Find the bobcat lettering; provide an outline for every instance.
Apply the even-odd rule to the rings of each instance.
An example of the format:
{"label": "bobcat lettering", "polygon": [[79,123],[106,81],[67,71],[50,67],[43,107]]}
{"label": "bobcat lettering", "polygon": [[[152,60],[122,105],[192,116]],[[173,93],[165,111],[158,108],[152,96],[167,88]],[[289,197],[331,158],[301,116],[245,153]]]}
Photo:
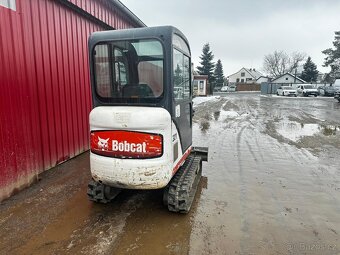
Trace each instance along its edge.
{"label": "bobcat lettering", "polygon": [[112,143],[112,149],[113,151],[126,152],[130,152],[135,153],[133,152],[142,153],[146,153],[146,142],[140,143],[128,143],[127,141],[119,142],[117,140],[113,140]]}

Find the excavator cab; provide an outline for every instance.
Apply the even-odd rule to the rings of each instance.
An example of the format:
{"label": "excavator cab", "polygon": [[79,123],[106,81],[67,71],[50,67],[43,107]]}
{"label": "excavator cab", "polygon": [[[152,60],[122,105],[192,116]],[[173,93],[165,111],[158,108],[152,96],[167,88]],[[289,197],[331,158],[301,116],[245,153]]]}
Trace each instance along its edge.
{"label": "excavator cab", "polygon": [[[88,186],[88,195],[90,200],[98,202],[109,202],[116,196],[121,189],[157,189],[164,188],[164,202],[168,207],[170,211],[181,212],[188,212],[200,177],[202,160],[207,160],[207,148],[192,148],[192,118],[193,114],[191,76],[191,60],[189,44],[184,35],[176,28],[169,26],[98,32],[93,33],[89,39],[89,53],[93,108],[90,114],[90,143],[91,147],[90,160],[92,179]],[[172,198],[177,196],[170,187],[182,185],[188,195],[181,200],[188,200],[184,203]],[[186,179],[185,183],[181,181],[173,182],[179,175]]]}

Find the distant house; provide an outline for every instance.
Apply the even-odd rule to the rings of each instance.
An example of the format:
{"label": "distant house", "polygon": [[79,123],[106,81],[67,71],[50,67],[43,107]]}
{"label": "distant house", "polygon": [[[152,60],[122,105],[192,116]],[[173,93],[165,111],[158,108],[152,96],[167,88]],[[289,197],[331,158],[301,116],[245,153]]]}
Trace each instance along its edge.
{"label": "distant house", "polygon": [[322,83],[324,81],[325,75],[324,73],[318,72],[317,81],[315,82],[320,83]]}
{"label": "distant house", "polygon": [[297,76],[294,75],[288,72],[278,77],[274,78],[271,82],[272,83],[286,84],[301,83],[306,83],[305,81]]}
{"label": "distant house", "polygon": [[209,85],[208,80],[208,75],[194,75],[193,78],[193,95],[196,96],[207,96],[208,94]]}
{"label": "distant house", "polygon": [[253,68],[247,69],[248,68],[243,68],[237,72],[233,74],[228,76],[229,84],[246,83],[255,83],[258,78],[262,76],[263,76],[259,71],[255,70],[255,68],[251,69]]}

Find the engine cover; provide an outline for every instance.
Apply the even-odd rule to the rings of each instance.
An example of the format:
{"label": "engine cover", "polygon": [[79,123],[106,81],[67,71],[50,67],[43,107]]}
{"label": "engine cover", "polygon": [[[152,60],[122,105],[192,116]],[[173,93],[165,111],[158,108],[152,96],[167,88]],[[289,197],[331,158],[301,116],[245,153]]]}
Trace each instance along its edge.
{"label": "engine cover", "polygon": [[173,160],[172,131],[173,127],[171,117],[168,111],[162,108],[154,107],[118,106],[101,106],[93,109],[90,114],[91,144],[90,162],[91,168],[91,173],[94,180],[117,188],[140,189],[156,189],[164,187],[168,184],[173,175],[173,168],[174,164]]}

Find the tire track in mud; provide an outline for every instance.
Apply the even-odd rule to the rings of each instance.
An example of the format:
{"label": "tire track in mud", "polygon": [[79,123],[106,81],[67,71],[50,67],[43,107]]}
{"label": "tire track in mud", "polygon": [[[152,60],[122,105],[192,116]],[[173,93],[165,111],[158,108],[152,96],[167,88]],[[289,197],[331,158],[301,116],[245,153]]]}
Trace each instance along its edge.
{"label": "tire track in mud", "polygon": [[[276,242],[275,238],[267,237],[264,238],[265,241],[260,240],[256,245],[250,236],[255,234],[257,230],[250,229],[252,225],[256,224],[256,219],[254,222],[254,216],[248,213],[250,209],[248,203],[250,202],[249,197],[249,192],[252,188],[249,182],[249,165],[253,164],[258,168],[264,168],[265,162],[263,154],[261,152],[261,147],[258,140],[259,138],[256,131],[261,123],[256,122],[257,116],[253,113],[253,109],[249,108],[250,107],[246,104],[242,106],[250,113],[245,119],[240,122],[238,126],[242,128],[240,130],[236,136],[236,142],[238,162],[239,171],[240,197],[241,227],[242,233],[240,240],[240,250],[241,254],[247,254],[252,251],[254,251],[254,246],[258,247],[261,242],[263,243],[261,252],[263,252],[263,247],[266,247],[268,242],[271,246]],[[283,205],[278,202],[279,201],[272,190],[267,190],[266,194],[272,197],[272,201],[276,201],[276,213],[282,212]],[[285,226],[285,219],[281,216],[281,220],[277,222],[283,229]],[[248,167],[248,172],[244,166],[244,161],[245,157]],[[261,160],[260,163],[255,153],[255,150],[260,156]],[[264,140],[263,133],[258,132],[262,139]],[[263,204],[259,208],[266,208]],[[252,144],[256,146],[253,150]],[[287,240],[287,236],[283,239]],[[271,147],[269,145],[265,148]]]}
{"label": "tire track in mud", "polygon": [[[215,131],[208,134],[210,135],[204,135],[199,131],[200,135],[194,140],[206,141],[202,145],[207,146],[206,142],[209,142],[209,161],[204,170],[208,178],[208,189],[205,193],[204,197],[210,196],[210,198],[200,201],[201,206],[194,220],[194,226],[199,226],[199,228],[194,227],[190,239],[190,249],[189,254],[228,254],[232,251],[239,252],[239,242],[237,236],[240,228],[238,220],[239,210],[239,199],[234,200],[234,196],[238,196],[238,191],[230,188],[234,182],[235,176],[234,171],[229,171],[226,169],[234,169],[232,162],[228,162],[229,157],[234,157],[233,143],[234,141],[235,133],[231,128],[226,126],[222,112],[219,120],[212,121],[211,130]],[[228,119],[228,124],[234,123],[233,119]],[[223,111],[223,105],[220,106],[219,111]],[[232,233],[229,233],[228,229],[233,229]],[[228,199],[231,194],[233,199]],[[209,185],[210,181],[213,185]],[[226,223],[225,219],[229,219]]]}
{"label": "tire track in mud", "polygon": [[246,250],[246,245],[250,236],[248,232],[249,232],[249,225],[246,206],[247,198],[247,188],[245,182],[243,166],[243,164],[241,159],[242,155],[240,142],[241,144],[241,137],[243,133],[247,126],[243,126],[236,136],[237,155],[238,159],[239,175],[240,188],[239,186],[240,199],[240,203],[241,225],[241,229],[242,233],[240,241],[240,251],[242,255]]}
{"label": "tire track in mud", "polygon": [[[256,113],[254,113],[254,109],[249,106],[247,102],[243,102],[247,112],[249,112],[249,116],[240,123],[242,127],[236,138],[237,142],[238,160],[240,179],[240,198],[241,210],[242,230],[244,232],[240,239],[240,250],[241,254],[252,254],[256,246],[257,248],[262,240],[258,242],[254,242],[252,235],[256,234],[256,225],[260,219],[254,218],[251,212],[251,201],[250,197],[254,195],[248,192],[254,192],[257,187],[251,184],[251,180],[250,180],[253,168],[259,171],[258,166],[261,162],[259,162],[254,151],[258,152],[262,150],[258,142],[254,142],[254,137],[257,138],[254,132],[259,127],[258,123],[254,121],[253,116],[256,120]],[[269,236],[262,246],[267,246]],[[257,149],[255,149],[250,145],[255,144]],[[265,207],[263,204],[259,208],[260,210]],[[280,212],[281,211],[279,207],[275,211]],[[262,161],[264,163],[262,152],[261,155]],[[268,193],[273,197],[274,196],[272,192]],[[245,163],[248,167],[246,168],[243,166]],[[276,240],[271,240],[272,244]],[[277,200],[277,197],[272,199]],[[251,164],[254,167],[250,167]]]}
{"label": "tire track in mud", "polygon": [[250,228],[248,204],[249,200],[247,186],[246,169],[245,171],[242,155],[243,157],[245,153],[245,149],[249,151],[251,158],[247,158],[247,163],[252,161],[257,162],[258,160],[248,141],[246,139],[245,142],[246,148],[244,147],[242,145],[244,133],[249,129],[254,128],[254,122],[252,117],[255,117],[254,111],[249,106],[246,101],[242,100],[236,102],[236,109],[238,109],[240,115],[245,117],[235,123],[234,129],[239,129],[235,137],[236,153],[238,170],[239,188],[239,195],[240,217],[240,224],[241,236],[239,242],[240,247],[239,248],[241,254],[245,254],[249,253],[249,250]]}
{"label": "tire track in mud", "polygon": [[[266,161],[264,160],[264,156],[261,149],[258,151],[262,162]],[[256,148],[260,148],[260,146],[258,137],[255,137],[255,142]]]}

